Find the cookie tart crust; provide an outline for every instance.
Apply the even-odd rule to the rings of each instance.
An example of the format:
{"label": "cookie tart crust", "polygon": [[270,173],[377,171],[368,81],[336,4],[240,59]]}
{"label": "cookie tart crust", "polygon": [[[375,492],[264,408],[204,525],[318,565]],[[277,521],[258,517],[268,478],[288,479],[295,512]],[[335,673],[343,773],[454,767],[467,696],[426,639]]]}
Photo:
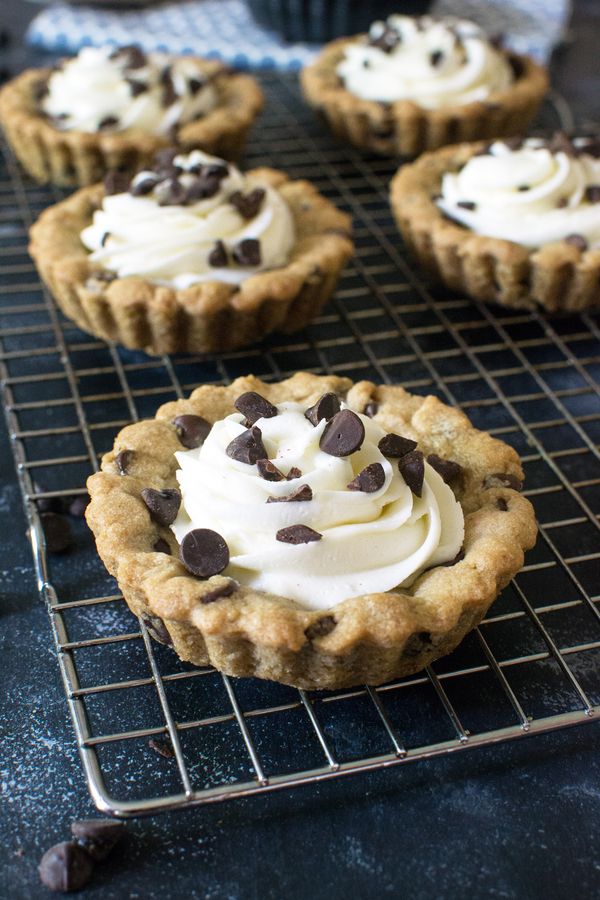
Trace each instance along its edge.
{"label": "cookie tart crust", "polygon": [[[263,95],[256,81],[250,76],[233,72],[226,66],[216,61],[194,57],[190,59],[206,84],[210,84],[216,95],[215,106],[201,117],[185,123],[176,122],[166,134],[154,134],[139,127],[130,127],[120,130],[98,128],[97,132],[59,129],[43,111],[40,104],[46,93],[48,80],[53,73],[53,69],[32,69],[24,71],[0,90],[0,123],[17,158],[27,173],[40,183],[48,182],[67,187],[90,185],[98,181],[110,170],[135,171],[149,163],[157,150],[175,144],[186,150],[197,148],[226,159],[236,159],[241,155],[249,129],[263,106]],[[135,83],[137,68],[131,71],[131,81]]]}
{"label": "cookie tart crust", "polygon": [[[187,398],[160,407],[155,418],[122,429],[111,452],[103,457],[101,471],[88,480],[91,501],[86,514],[102,560],[116,579],[131,610],[145,622],[154,638],[172,647],[181,659],[200,665],[210,664],[231,675],[260,677],[307,689],[334,689],[363,683],[376,684],[415,672],[455,648],[468,631],[479,623],[496,596],[523,564],[523,553],[535,543],[536,529],[532,507],[520,493],[522,472],[516,453],[510,447],[473,428],[463,414],[432,397],[412,396],[400,387],[378,386],[365,381],[354,384],[345,378],[298,373],[287,380],[269,385],[251,376],[238,379],[228,387],[202,386]],[[240,410],[238,430],[248,427],[233,444],[243,443],[243,454],[226,449],[238,468],[255,476],[253,458],[242,455],[260,439],[257,415],[282,415],[282,404],[302,404],[300,418],[346,439],[331,417],[339,407],[343,398],[343,417],[389,433],[379,448],[391,458],[384,463],[405,492],[423,490],[423,458],[437,469],[433,476],[464,519],[464,545],[455,558],[422,571],[410,586],[349,597],[328,607],[326,592],[320,603],[303,602],[248,586],[227,574],[228,548],[220,534],[192,531],[179,544],[171,527],[181,503],[176,452],[195,447],[203,454],[213,424]],[[290,554],[307,554],[334,538],[315,533],[298,537],[296,525],[286,544],[272,544]],[[319,498],[296,488],[295,503],[277,503],[275,512],[299,516]],[[367,503],[376,487],[362,482],[363,471],[341,500]],[[414,483],[404,450],[391,449],[389,441],[420,448],[409,455],[421,468],[421,488]],[[268,490],[289,489],[266,461],[262,461]],[[313,574],[299,561],[298,580]],[[338,457],[350,450],[343,449],[325,451]],[[302,474],[289,472],[287,478],[302,480]],[[244,518],[243,502],[235,507]],[[395,474],[404,471],[406,484]]]}
{"label": "cookie tart crust", "polygon": [[[290,181],[284,173],[266,167],[242,174],[233,167],[195,151],[186,158],[188,165],[199,159],[191,189],[200,191],[211,215],[215,210],[209,204],[219,202],[216,212],[230,224],[234,202],[240,214],[234,226],[240,239],[250,231],[258,237],[226,247],[221,241],[199,236],[197,245],[189,243],[199,226],[193,221],[178,231],[172,219],[157,218],[152,248],[135,234],[134,258],[149,271],[169,240],[167,258],[177,254],[179,234],[193,266],[201,265],[201,280],[194,281],[194,272],[185,282],[174,277],[164,283],[131,267],[125,277],[106,269],[82,243],[82,231],[91,231],[95,214],[117,193],[128,202],[147,201],[146,185],[156,181],[158,192],[166,186],[167,198],[156,195],[156,203],[147,214],[159,216],[166,210],[182,216],[196,207],[175,195],[182,189],[174,163],[180,159],[174,151],[161,151],[160,173],[141,172],[130,186],[128,177],[123,185],[119,174],[106,176],[105,184],[86,187],[43,212],[30,231],[30,252],[42,277],[65,314],[87,333],[153,354],[226,351],[256,342],[274,330],[290,333],[303,327],[317,314],[333,292],[342,269],[353,250],[350,218],[325,199],[309,181]],[[265,206],[274,202],[276,212],[284,206],[284,227],[289,225],[291,246],[280,262],[263,269],[255,264],[264,262],[270,243],[281,241],[284,228],[278,229],[275,219],[261,232]],[[116,228],[128,228],[127,215],[119,209],[111,214]],[[102,238],[98,253],[112,253],[109,233]],[[133,225],[137,227],[140,214],[136,206]],[[121,245],[116,246],[114,259],[118,261]],[[209,217],[206,234],[212,234]]]}
{"label": "cookie tart crust", "polygon": [[[512,139],[492,144],[477,142],[448,147],[425,155],[400,169],[392,180],[390,197],[393,214],[404,239],[421,266],[452,290],[464,293],[477,300],[496,303],[511,308],[534,309],[539,306],[549,313],[569,313],[599,307],[600,300],[600,184],[591,184],[581,189],[580,173],[571,174],[568,170],[586,156],[587,175],[593,179],[600,155],[600,142],[596,139],[571,140],[560,133],[547,143],[537,139]],[[444,176],[460,176],[463,166],[476,157],[485,157],[500,146],[512,166],[516,163],[511,155],[536,144],[554,155],[555,165],[546,182],[510,186],[506,191],[526,204],[528,193],[535,196],[535,204],[542,204],[537,219],[526,219],[518,210],[513,220],[514,230],[506,229],[512,234],[522,233],[529,240],[528,223],[549,237],[537,246],[526,246],[513,240],[478,233],[452,216],[476,217],[485,204],[479,205],[468,198],[453,200],[453,209],[441,209]],[[596,240],[591,245],[583,235],[577,233],[583,201],[585,221]],[[484,210],[491,228],[498,228],[498,217],[492,207]],[[566,220],[564,234],[559,233],[562,213],[574,216]],[[556,225],[549,225],[553,217],[560,219]]]}

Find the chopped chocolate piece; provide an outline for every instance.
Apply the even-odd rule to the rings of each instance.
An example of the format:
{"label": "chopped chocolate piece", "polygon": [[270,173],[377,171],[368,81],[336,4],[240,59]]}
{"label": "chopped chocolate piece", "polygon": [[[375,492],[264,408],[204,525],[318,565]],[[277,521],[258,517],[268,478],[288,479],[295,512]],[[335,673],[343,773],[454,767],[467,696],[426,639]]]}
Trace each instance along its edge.
{"label": "chopped chocolate piece", "polygon": [[417,442],[413,440],[401,436],[394,433],[388,433],[378,442],[378,448],[384,456],[391,458],[399,458],[404,456],[413,450],[417,448]]}
{"label": "chopped chocolate piece", "polygon": [[208,256],[208,262],[211,267],[218,268],[222,268],[228,266],[228,255],[224,244],[221,240],[217,240],[214,245]]}
{"label": "chopped chocolate piece", "polygon": [[211,590],[206,592],[201,596],[200,601],[201,603],[206,605],[215,602],[219,599],[230,596],[235,590],[238,585],[233,579],[229,579],[227,583],[218,586]]}
{"label": "chopped chocolate piece", "polygon": [[433,67],[438,67],[444,59],[444,55],[443,51],[439,50],[435,50],[430,53],[430,65]]}
{"label": "chopped chocolate piece", "polygon": [[279,482],[285,480],[285,477],[281,471],[268,459],[262,459],[257,461],[258,474],[264,479],[271,482]]}
{"label": "chopped chocolate piece", "polygon": [[284,496],[269,496],[266,502],[268,503],[289,502],[298,502],[311,501],[313,498],[312,490],[309,485],[305,484],[295,489],[291,494]]}
{"label": "chopped chocolate piece", "polygon": [[462,466],[454,461],[445,459],[435,454],[431,454],[427,456],[427,461],[443,479],[445,483],[449,484],[453,480],[459,476],[463,471]]}
{"label": "chopped chocolate piece", "polygon": [[157,641],[168,646],[172,646],[173,642],[164,622],[160,617],[151,615],[143,612],[140,617],[150,635]]}
{"label": "chopped chocolate piece", "polygon": [[100,120],[98,124],[98,130],[102,131],[119,125],[119,118],[112,115],[109,115]]}
{"label": "chopped chocolate piece", "polygon": [[162,88],[161,105],[166,108],[172,105],[176,101],[178,97],[173,80],[170,66],[166,66],[161,73],[160,77],[160,81]]}
{"label": "chopped chocolate piece", "polygon": [[192,77],[187,79],[187,85],[189,93],[194,96],[204,87],[205,81],[200,78],[196,77]]}
{"label": "chopped chocolate piece", "polygon": [[124,823],[110,819],[92,819],[90,820],[76,821],[71,824],[71,833],[77,844],[83,849],[96,861],[102,861],[106,859],[112,850],[125,834]]}
{"label": "chopped chocolate piece", "polygon": [[261,418],[271,418],[277,416],[278,412],[277,407],[256,392],[250,391],[241,395],[234,401],[234,405],[237,410],[244,415],[249,424],[252,425]]}
{"label": "chopped chocolate piece", "polygon": [[144,196],[152,192],[158,183],[158,178],[152,175],[148,175],[142,179],[133,181],[129,189],[130,194],[134,196]]}
{"label": "chopped chocolate piece", "polygon": [[378,410],[378,405],[375,401],[371,401],[366,404],[363,414],[370,418],[372,418],[377,414]]}
{"label": "chopped chocolate piece", "polygon": [[268,459],[268,455],[262,441],[262,431],[256,426],[252,426],[232,440],[226,448],[226,454],[231,458],[237,461],[251,465],[253,465],[261,459]]}
{"label": "chopped chocolate piece", "polygon": [[147,63],[147,58],[143,51],[136,45],[127,45],[116,49],[110,54],[110,59],[119,59],[123,58],[123,64],[125,69],[135,69],[144,67]]}
{"label": "chopped chocolate piece", "polygon": [[412,450],[400,459],[398,464],[399,470],[407,485],[416,496],[421,497],[424,477],[424,461],[423,452],[416,450]]}
{"label": "chopped chocolate piece", "polygon": [[180,557],[185,567],[194,575],[201,578],[208,578],[223,571],[229,563],[230,556],[228,546],[221,535],[210,529],[198,528],[187,533],[180,546]]}
{"label": "chopped chocolate piece", "polygon": [[65,511],[73,518],[84,518],[86,509],[89,504],[90,500],[89,494],[77,495],[71,498],[67,498],[67,502]]}
{"label": "chopped chocolate piece", "polygon": [[333,456],[340,457],[347,457],[361,448],[365,435],[364,425],[358,416],[348,408],[337,413],[328,423],[321,437],[319,445],[321,450]]}
{"label": "chopped chocolate piece", "polygon": [[129,78],[124,81],[129,85],[131,96],[135,98],[143,93],[147,92],[149,88],[148,84],[134,79]]}
{"label": "chopped chocolate piece", "polygon": [[299,468],[295,467],[291,467],[285,479],[289,481],[302,477],[302,472]]}
{"label": "chopped chocolate piece", "polygon": [[248,220],[254,218],[259,212],[265,196],[265,190],[261,188],[256,188],[244,196],[243,192],[237,191],[229,197],[229,202],[239,213],[244,219]]}
{"label": "chopped chocolate piece", "polygon": [[135,454],[133,450],[126,449],[119,452],[115,458],[115,464],[120,475],[127,475]]}
{"label": "chopped chocolate piece", "polygon": [[171,525],[177,516],[181,503],[181,493],[176,489],[168,489],[158,490],[150,488],[144,488],[141,492],[141,497],[148,509],[152,519],[160,525],[167,526]]}
{"label": "chopped chocolate piece", "polygon": [[195,179],[187,190],[187,202],[192,203],[204,199],[212,197],[219,191],[220,185],[220,180],[215,176],[203,174]]}
{"label": "chopped chocolate piece", "polygon": [[71,547],[73,539],[70,525],[68,521],[63,515],[52,512],[42,513],[40,518],[44,534],[46,549],[49,553],[54,553],[58,554],[63,553]]}
{"label": "chopped chocolate piece", "polygon": [[156,540],[153,546],[153,551],[167,555],[171,555],[171,548],[168,542],[164,538],[160,537]]}
{"label": "chopped chocolate piece", "polygon": [[564,238],[564,242],[575,247],[582,252],[585,252],[589,246],[586,238],[582,235],[577,233],[573,233]]}
{"label": "chopped chocolate piece", "polygon": [[278,541],[295,545],[304,544],[318,541],[322,539],[322,534],[307,526],[300,524],[286,527],[277,531],[276,538]]}
{"label": "chopped chocolate piece", "polygon": [[499,497],[496,501],[496,507],[501,511],[507,511],[508,509],[508,504],[504,497]]}
{"label": "chopped chocolate piece", "polygon": [[59,892],[67,892],[80,890],[88,882],[92,874],[94,866],[93,861],[86,851],[73,842],[62,842],[53,846],[43,855],[38,870],[42,883],[52,891]]}
{"label": "chopped chocolate piece", "polygon": [[514,136],[509,138],[504,138],[502,142],[504,143],[507,148],[513,151],[517,151],[522,147],[523,143],[523,138],[519,136]]}
{"label": "chopped chocolate piece", "polygon": [[472,201],[457,201],[456,205],[460,208],[471,211],[476,209],[476,203]]}
{"label": "chopped chocolate piece", "polygon": [[323,419],[329,420],[333,418],[336,414],[340,412],[340,401],[337,395],[331,391],[322,395],[316,403],[305,411],[305,417],[316,427],[319,421]]}
{"label": "chopped chocolate piece", "polygon": [[305,629],[305,636],[310,640],[328,635],[333,631],[337,623],[334,617],[330,615],[324,616],[314,622]]}
{"label": "chopped chocolate piece", "polygon": [[243,240],[236,245],[233,250],[233,255],[235,262],[242,266],[255,267],[261,265],[261,257],[260,244],[257,239],[248,238]]}
{"label": "chopped chocolate piece", "polygon": [[106,244],[110,236],[110,231],[109,233],[108,231],[103,234],[100,242],[100,246],[103,248]]}
{"label": "chopped chocolate piece", "polygon": [[349,490],[370,493],[380,490],[383,486],[385,482],[385,473],[383,467],[380,463],[376,462],[365,467],[347,486]]}
{"label": "chopped chocolate piece", "polygon": [[124,193],[129,189],[130,183],[130,176],[123,172],[117,170],[113,170],[108,172],[104,179],[104,186],[105,194],[110,195]]}
{"label": "chopped chocolate piece", "polygon": [[187,201],[187,190],[175,175],[170,180],[159,183],[156,189],[156,196],[159,206],[182,205]]}
{"label": "chopped chocolate piece", "polygon": [[185,414],[174,417],[173,424],[175,425],[179,439],[183,446],[189,449],[194,449],[201,446],[210,432],[212,427],[211,423],[197,415]]}
{"label": "chopped chocolate piece", "polygon": [[164,758],[171,759],[175,757],[175,753],[171,744],[170,741],[158,741],[154,739],[150,739],[148,742],[148,747]]}
{"label": "chopped chocolate piece", "polygon": [[485,489],[501,487],[510,488],[517,491],[522,491],[522,483],[515,475],[508,473],[493,473],[485,477],[483,483],[484,490]]}
{"label": "chopped chocolate piece", "polygon": [[585,198],[588,202],[593,203],[600,203],[600,184],[596,184],[594,185],[589,185],[586,189],[585,194]]}

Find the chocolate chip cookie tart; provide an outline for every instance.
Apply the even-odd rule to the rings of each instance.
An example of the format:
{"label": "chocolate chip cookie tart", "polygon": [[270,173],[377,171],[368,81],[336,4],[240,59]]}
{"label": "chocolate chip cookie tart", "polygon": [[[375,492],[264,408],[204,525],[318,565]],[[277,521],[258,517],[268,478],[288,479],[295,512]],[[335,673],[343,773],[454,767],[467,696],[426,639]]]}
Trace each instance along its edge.
{"label": "chocolate chip cookie tart", "polygon": [[559,133],[550,140],[535,138],[465,144],[436,151],[401,169],[391,183],[391,201],[394,215],[403,237],[421,265],[451,289],[465,293],[478,300],[492,301],[511,308],[534,308],[538,306],[551,313],[575,312],[600,306],[600,141],[596,138],[571,138]]}
{"label": "chocolate chip cookie tart", "polygon": [[523,553],[534,544],[536,529],[531,504],[521,496],[522,471],[515,450],[472,427],[465,415],[432,397],[412,396],[401,388],[302,373],[270,385],[250,376],[226,386],[202,386],[187,399],[165,404],[152,419],[125,427],[88,483],[91,500],[86,515],[103,562],[116,579],[131,610],[143,620],[154,638],[170,646],[184,660],[200,665],[210,664],[231,675],[260,677],[307,689],[334,689],[361,683],[376,684],[417,671],[451,650],[478,624],[501,589],[523,564]]}
{"label": "chocolate chip cookie tart", "polygon": [[111,169],[134,171],[147,164],[158,149],[175,144],[186,150],[198,148],[227,159],[235,159],[241,154],[249,128],[263,106],[262,92],[253,77],[233,72],[219,62],[193,57],[176,57],[161,53],[145,53],[135,46],[87,48],[52,69],[27,70],[8,83],[0,92],[0,121],[10,144],[23,167],[38,183],[51,182],[64,186],[84,186],[98,181]]}
{"label": "chocolate chip cookie tart", "polygon": [[84,330],[100,338],[152,353],[227,351],[256,341],[274,330],[292,332],[306,326],[331,296],[343,266],[352,253],[349,217],[335,208],[309,181],[289,181],[285,174],[271,169],[256,169],[243,174],[231,164],[197,150],[182,155],[172,150],[160,152],[153,166],[130,178],[122,173],[110,173],[103,184],[87,187],[44,211],[31,230],[30,253],[63,312]]}
{"label": "chocolate chip cookie tart", "polygon": [[327,45],[315,62],[302,71],[301,82],[305,98],[325,119],[336,136],[364,150],[385,155],[415,156],[426,150],[466,140],[513,135],[523,131],[535,114],[548,88],[546,71],[531,59],[505,50],[490,41],[478,26],[471,22],[450,17],[441,19],[392,15],[385,21],[373,22],[368,34],[337,40]]}

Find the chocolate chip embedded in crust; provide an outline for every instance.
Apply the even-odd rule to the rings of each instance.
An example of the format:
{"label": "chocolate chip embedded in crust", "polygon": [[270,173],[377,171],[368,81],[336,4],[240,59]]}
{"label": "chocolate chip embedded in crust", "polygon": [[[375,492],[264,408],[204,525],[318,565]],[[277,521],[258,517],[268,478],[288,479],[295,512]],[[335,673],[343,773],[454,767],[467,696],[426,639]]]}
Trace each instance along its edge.
{"label": "chocolate chip embedded in crust", "polygon": [[102,861],[106,859],[112,850],[125,834],[124,823],[110,819],[92,819],[88,820],[76,821],[71,824],[71,833],[77,844],[96,861]]}
{"label": "chocolate chip embedded in crust", "polygon": [[285,502],[300,502],[311,501],[313,498],[312,490],[309,485],[305,484],[300,486],[290,494],[285,496],[269,496],[266,502],[268,503]]}
{"label": "chocolate chip embedded in crust", "polygon": [[239,396],[234,402],[235,408],[244,415],[248,423],[252,425],[261,418],[271,418],[278,415],[277,407],[256,392],[252,391],[248,391]]}
{"label": "chocolate chip embedded in crust", "polygon": [[378,442],[378,448],[383,455],[390,458],[401,458],[413,450],[417,447],[417,442],[411,439],[408,439],[394,433],[388,433]]}
{"label": "chocolate chip embedded in crust", "polygon": [[305,417],[316,427],[319,421],[323,419],[330,420],[340,411],[340,400],[334,392],[329,392],[322,395],[316,403],[305,411]]}
{"label": "chocolate chip embedded in crust", "polygon": [[413,450],[405,455],[400,459],[398,464],[400,472],[407,485],[416,496],[421,497],[424,477],[424,460],[423,453],[417,450]]}
{"label": "chocolate chip embedded in crust", "polygon": [[237,191],[230,196],[228,201],[239,213],[244,219],[248,220],[253,218],[258,214],[266,194],[265,190],[261,188],[256,188],[247,194]]}
{"label": "chocolate chip embedded in crust", "polygon": [[182,445],[189,449],[194,449],[199,447],[203,444],[211,430],[212,426],[208,421],[197,415],[186,414],[177,416],[173,420],[173,424],[175,425],[178,437]]}
{"label": "chocolate chip embedded in crust", "polygon": [[324,616],[314,622],[306,628],[304,634],[310,640],[328,635],[333,631],[337,623],[333,616],[329,615],[330,616]]}
{"label": "chocolate chip embedded in crust", "polygon": [[164,526],[168,526],[172,524],[177,516],[181,503],[181,493],[176,489],[168,489],[158,490],[150,488],[144,488],[141,492],[141,497],[148,509],[152,519],[159,524]]}
{"label": "chocolate chip embedded in crust", "polygon": [[257,462],[258,473],[261,477],[267,481],[273,482],[277,482],[285,480],[285,477],[281,471],[268,459],[262,459]]}
{"label": "chocolate chip embedded in crust", "polygon": [[349,490],[370,493],[380,490],[383,486],[385,482],[385,473],[383,467],[380,463],[376,462],[365,467],[347,486]]}
{"label": "chocolate chip embedded in crust", "polygon": [[63,553],[70,548],[73,542],[73,538],[70,525],[67,519],[63,516],[57,513],[51,512],[41,514],[40,519],[44,534],[46,550],[51,553]]}
{"label": "chocolate chip embedded in crust", "polygon": [[493,473],[485,477],[483,483],[483,488],[486,489],[500,487],[510,488],[517,491],[522,491],[522,483],[515,475],[508,473]]}
{"label": "chocolate chip embedded in crust", "polygon": [[442,458],[436,454],[428,454],[427,461],[443,479],[445,483],[449,484],[453,480],[459,476],[463,471],[462,466],[454,461]]}
{"label": "chocolate chip embedded in crust", "polygon": [[115,465],[120,475],[124,476],[128,474],[133,460],[135,456],[135,451],[128,449],[126,449],[119,452],[115,458]]}
{"label": "chocolate chip embedded in crust", "polygon": [[594,185],[589,185],[586,189],[585,194],[585,198],[588,202],[593,203],[600,203],[600,184],[596,184]]}
{"label": "chocolate chip embedded in crust", "polygon": [[564,242],[575,247],[582,252],[586,251],[589,247],[588,242],[584,236],[580,234],[574,233],[564,238]]}
{"label": "chocolate chip embedded in crust", "polygon": [[88,882],[92,874],[94,866],[93,861],[86,851],[73,842],[61,842],[50,848],[42,857],[38,870],[42,883],[52,891],[61,892],[77,891]]}
{"label": "chocolate chip embedded in crust", "polygon": [[277,531],[276,536],[276,540],[282,542],[297,545],[319,541],[323,538],[320,533],[305,525],[298,524],[286,527]]}
{"label": "chocolate chip embedded in crust", "polygon": [[302,472],[299,468],[295,467],[291,467],[285,479],[289,481],[302,477]]}
{"label": "chocolate chip embedded in crust", "polygon": [[154,552],[158,552],[167,555],[171,555],[171,550],[170,546],[164,538],[160,537],[154,542],[153,548]]}
{"label": "chocolate chip embedded in crust", "polygon": [[209,604],[214,602],[221,598],[230,596],[235,590],[238,585],[233,579],[229,579],[228,583],[226,583],[206,592],[201,596],[200,601],[203,604]]}
{"label": "chocolate chip embedded in crust", "polygon": [[504,497],[499,497],[496,501],[496,507],[501,511],[507,511],[508,509],[508,504]]}
{"label": "chocolate chip embedded in crust", "polygon": [[253,426],[232,440],[226,448],[226,454],[231,458],[237,461],[251,465],[255,464],[261,459],[268,459],[268,455],[262,441],[262,432],[257,426]]}
{"label": "chocolate chip embedded in crust", "polygon": [[163,620],[159,617],[150,615],[146,613],[141,613],[140,618],[144,624],[149,634],[157,641],[168,646],[172,646],[173,644],[172,640]]}
{"label": "chocolate chip embedded in crust", "polygon": [[209,529],[199,528],[188,532],[181,543],[180,550],[180,557],[186,569],[194,575],[201,578],[208,578],[223,571],[229,563],[230,554],[227,544],[223,537],[215,531]]}
{"label": "chocolate chip embedded in crust", "polygon": [[225,268],[228,264],[228,255],[224,244],[221,240],[217,240],[210,252],[207,259],[210,266],[214,268]]}
{"label": "chocolate chip embedded in crust", "polygon": [[127,192],[129,188],[131,179],[130,176],[123,172],[117,170],[113,170],[108,172],[104,179],[104,190],[106,195],[112,195]]}
{"label": "chocolate chip embedded in crust", "polygon": [[370,418],[372,418],[377,414],[379,406],[375,401],[371,401],[366,404],[363,414]]}
{"label": "chocolate chip embedded in crust", "polygon": [[361,448],[365,435],[364,425],[358,416],[350,410],[344,409],[337,413],[328,423],[320,439],[319,447],[322,451],[336,457],[347,457]]}
{"label": "chocolate chip embedded in crust", "polygon": [[233,259],[241,266],[255,267],[261,265],[261,257],[260,242],[256,239],[248,238],[239,242],[233,249]]}

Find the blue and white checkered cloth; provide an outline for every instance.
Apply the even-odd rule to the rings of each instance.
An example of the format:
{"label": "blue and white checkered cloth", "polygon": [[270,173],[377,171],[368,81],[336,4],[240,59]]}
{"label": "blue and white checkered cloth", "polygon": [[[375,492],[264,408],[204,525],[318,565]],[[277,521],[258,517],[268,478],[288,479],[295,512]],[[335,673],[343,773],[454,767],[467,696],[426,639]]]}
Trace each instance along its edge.
{"label": "blue and white checkered cloth", "polygon": [[[82,46],[107,44],[122,45],[136,42],[146,51],[159,50],[175,54],[192,54],[221,59],[239,68],[275,68],[285,70],[297,70],[314,59],[319,48],[303,44],[287,44],[275,34],[265,30],[254,22],[243,0],[184,0],[141,10],[114,11],[82,6],[73,7],[62,1],[50,6],[33,19],[27,34],[28,43],[60,53],[76,53]],[[553,48],[561,39],[570,15],[570,0],[458,0],[437,0],[431,9],[434,15],[457,15],[476,21],[490,34],[503,34],[509,46],[517,52],[529,53],[541,61],[547,60]]]}

